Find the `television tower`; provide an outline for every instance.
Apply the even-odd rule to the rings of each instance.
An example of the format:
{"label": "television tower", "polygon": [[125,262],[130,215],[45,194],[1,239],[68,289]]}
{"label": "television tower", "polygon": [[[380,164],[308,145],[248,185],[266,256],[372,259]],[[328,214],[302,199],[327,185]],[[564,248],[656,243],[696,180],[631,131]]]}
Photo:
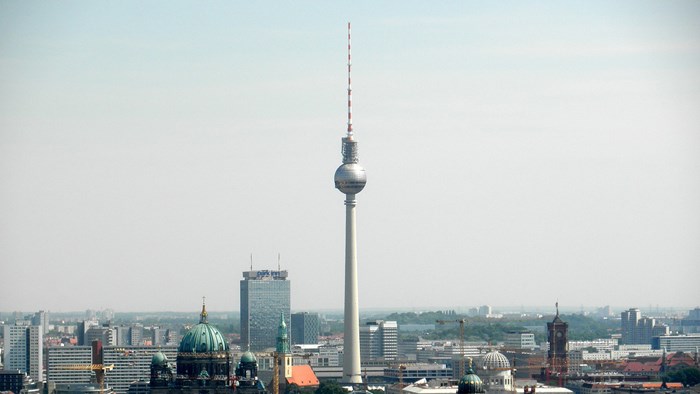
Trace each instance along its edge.
{"label": "television tower", "polygon": [[336,171],[334,177],[335,187],[346,195],[345,201],[346,211],[345,269],[344,320],[344,358],[342,383],[357,384],[362,384],[360,358],[358,295],[357,263],[356,226],[355,212],[356,202],[356,194],[363,190],[366,184],[366,174],[364,168],[359,165],[357,142],[354,139],[352,124],[351,56],[351,26],[348,22],[348,111],[347,134],[342,139],[342,149],[343,163]]}

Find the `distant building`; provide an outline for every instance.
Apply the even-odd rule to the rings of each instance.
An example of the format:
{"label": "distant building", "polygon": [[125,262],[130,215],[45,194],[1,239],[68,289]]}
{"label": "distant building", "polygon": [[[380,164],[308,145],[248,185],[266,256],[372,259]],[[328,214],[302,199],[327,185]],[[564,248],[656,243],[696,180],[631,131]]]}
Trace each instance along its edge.
{"label": "distant building", "polygon": [[93,320],[86,320],[78,322],[75,334],[76,334],[78,345],[83,346],[89,346],[90,342],[86,340],[86,332],[92,327],[98,327],[100,323],[96,320],[92,319]]}
{"label": "distant building", "polygon": [[104,344],[109,346],[115,344],[112,330],[107,327],[95,326],[89,328],[85,333],[85,337],[84,335],[86,345],[90,344],[95,340],[100,340]]}
{"label": "distant building", "polygon": [[700,333],[700,306],[690,310],[687,317],[681,320],[681,332],[685,334]]}
{"label": "distant building", "polygon": [[316,313],[300,312],[302,313],[295,313],[291,315],[291,332],[292,344],[317,344],[320,330],[320,316]]}
{"label": "distant building", "polygon": [[31,320],[33,326],[41,326],[43,331],[44,335],[49,332],[49,313],[45,311],[41,310],[41,311],[35,313]]}
{"label": "distant building", "polygon": [[652,338],[652,349],[663,350],[670,352],[676,352],[680,351],[693,353],[700,349],[700,334],[689,334],[687,335],[665,335]]}
{"label": "distant building", "polygon": [[492,315],[492,307],[488,305],[483,305],[478,308],[478,315],[481,316],[487,317],[491,315]]}
{"label": "distant building", "polygon": [[129,342],[130,346],[139,346],[144,345],[144,328],[142,324],[132,324],[129,328],[128,334]]}
{"label": "distant building", "polygon": [[568,341],[568,351],[581,350],[587,348],[594,348],[597,352],[609,351],[614,350],[618,344],[618,340],[613,338],[611,339],[600,339],[580,341]]}
{"label": "distant building", "polygon": [[613,312],[610,306],[606,305],[607,306],[601,307],[596,309],[596,315],[600,317],[604,317],[605,318],[613,316]]}
{"label": "distant building", "polygon": [[398,357],[398,326],[396,321],[388,321],[378,320],[367,322],[365,326],[360,326],[360,350],[362,363],[373,360],[396,360]]}
{"label": "distant building", "polygon": [[511,331],[505,334],[505,338],[504,345],[509,348],[514,349],[533,349],[537,347],[534,333],[527,331]]}
{"label": "distant building", "polygon": [[240,282],[240,306],[241,338],[242,348],[253,351],[259,351],[275,347],[277,331],[280,314],[284,315],[286,321],[290,321],[290,281],[287,280],[288,274],[286,270],[280,271],[266,270],[243,271],[243,278]]}
{"label": "distant building", "polygon": [[90,383],[92,372],[88,369],[75,369],[74,366],[85,365],[92,365],[92,353],[91,346],[53,346],[47,348],[47,382],[54,383]]}
{"label": "distant building", "polygon": [[665,325],[656,323],[655,319],[642,316],[639,308],[630,308],[629,310],[621,312],[621,329],[622,335],[620,344],[651,344],[653,336],[669,335],[669,328]]}
{"label": "distant building", "polygon": [[4,370],[18,370],[26,373],[35,381],[39,382],[43,381],[43,326],[38,326],[30,325],[29,321],[25,321],[19,320],[13,325],[4,325]]}

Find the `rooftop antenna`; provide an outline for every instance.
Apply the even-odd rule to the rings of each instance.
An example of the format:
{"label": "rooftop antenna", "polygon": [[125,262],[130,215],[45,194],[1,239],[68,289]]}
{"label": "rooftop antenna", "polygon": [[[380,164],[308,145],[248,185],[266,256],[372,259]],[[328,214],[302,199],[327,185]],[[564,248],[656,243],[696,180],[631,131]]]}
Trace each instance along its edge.
{"label": "rooftop antenna", "polygon": [[352,99],[351,76],[351,24],[352,23],[348,22],[348,90],[348,111],[347,134],[348,139],[352,139],[353,135],[352,120]]}
{"label": "rooftop antenna", "polygon": [[278,253],[278,271],[282,270],[280,268],[280,259],[281,257],[279,251]]}
{"label": "rooftop antenna", "polygon": [[250,254],[250,269],[252,272],[253,268],[253,257],[251,252]]}

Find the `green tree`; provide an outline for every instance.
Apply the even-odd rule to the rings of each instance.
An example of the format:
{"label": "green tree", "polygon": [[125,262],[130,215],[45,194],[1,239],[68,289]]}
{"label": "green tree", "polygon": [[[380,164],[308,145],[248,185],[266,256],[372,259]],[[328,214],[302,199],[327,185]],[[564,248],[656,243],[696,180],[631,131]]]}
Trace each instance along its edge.
{"label": "green tree", "polygon": [[669,372],[664,376],[664,381],[671,382],[679,382],[686,386],[693,386],[700,383],[700,369],[691,367],[686,367],[673,371]]}
{"label": "green tree", "polygon": [[325,381],[321,382],[318,388],[315,392],[315,394],[348,394],[345,390],[338,382],[332,381]]}

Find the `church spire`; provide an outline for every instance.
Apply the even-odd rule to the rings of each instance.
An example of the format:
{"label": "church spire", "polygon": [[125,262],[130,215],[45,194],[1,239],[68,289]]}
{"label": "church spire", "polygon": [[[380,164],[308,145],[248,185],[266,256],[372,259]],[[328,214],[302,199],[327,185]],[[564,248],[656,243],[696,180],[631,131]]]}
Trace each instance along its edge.
{"label": "church spire", "polygon": [[276,349],[277,353],[281,354],[285,354],[290,353],[289,339],[287,333],[287,327],[284,318],[284,313],[280,313],[280,323],[278,327],[278,333],[277,338]]}
{"label": "church spire", "polygon": [[202,297],[203,302],[202,306],[202,310],[200,314],[200,323],[208,323],[207,318],[208,314],[206,310],[205,303],[205,301],[206,297]]}

